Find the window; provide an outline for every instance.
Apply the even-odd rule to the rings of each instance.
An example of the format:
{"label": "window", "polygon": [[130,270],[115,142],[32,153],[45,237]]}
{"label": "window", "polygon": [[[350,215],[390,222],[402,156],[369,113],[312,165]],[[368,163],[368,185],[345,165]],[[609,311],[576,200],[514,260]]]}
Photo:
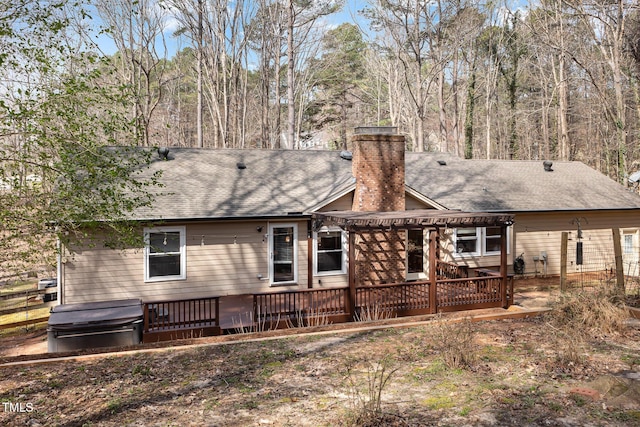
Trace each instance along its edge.
{"label": "window", "polygon": [[145,269],[145,281],[186,280],[186,232],[185,227],[159,227],[155,228],[145,229]]}
{"label": "window", "polygon": [[[454,236],[455,252],[454,256],[458,257],[471,256],[482,256],[499,255],[501,250],[501,227],[474,227],[472,228],[457,228]],[[509,233],[507,228],[507,254],[509,251]]]}
{"label": "window", "polygon": [[455,238],[456,236],[455,242],[456,254],[461,256],[466,255],[480,255],[479,249],[480,249],[479,241],[481,228],[460,228],[456,229]]}
{"label": "window", "polygon": [[420,273],[424,272],[424,241],[423,230],[408,230],[407,241],[408,239],[407,254],[407,273]]}
{"label": "window", "polygon": [[623,242],[623,253],[626,254],[633,254],[633,240],[634,235],[632,234],[624,234],[623,237],[624,241]]}
{"label": "window", "polygon": [[316,275],[341,274],[346,272],[346,241],[345,234],[341,229],[332,227],[324,227],[314,233],[314,266]]}
{"label": "window", "polygon": [[269,236],[270,280],[272,284],[293,284],[297,282],[297,224],[271,224],[269,227]]}
{"label": "window", "polygon": [[501,227],[487,227],[483,229],[484,235],[484,241],[483,255],[499,255],[501,247]]}

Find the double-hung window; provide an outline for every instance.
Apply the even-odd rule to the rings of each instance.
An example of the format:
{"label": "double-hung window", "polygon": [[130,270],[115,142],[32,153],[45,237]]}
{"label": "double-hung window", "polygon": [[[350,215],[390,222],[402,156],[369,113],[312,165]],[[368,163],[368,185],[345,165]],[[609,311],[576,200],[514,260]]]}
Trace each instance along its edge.
{"label": "double-hung window", "polygon": [[[459,257],[472,256],[484,256],[499,255],[501,252],[501,227],[472,227],[468,228],[457,228],[454,237],[455,256]],[[509,249],[509,234],[507,228],[507,252]]]}
{"label": "double-hung window", "polygon": [[144,230],[145,245],[144,256],[144,267],[145,281],[157,281],[180,280],[186,279],[186,231],[185,227],[159,227],[155,228],[149,228]]}
{"label": "double-hung window", "polygon": [[325,275],[346,273],[346,242],[345,233],[339,228],[335,227],[324,227],[314,233],[314,273],[317,275]]}
{"label": "double-hung window", "polygon": [[460,256],[471,255],[480,256],[481,243],[480,240],[481,232],[481,228],[474,227],[472,228],[460,228],[456,229],[455,238],[455,253]]}
{"label": "double-hung window", "polygon": [[501,227],[487,227],[482,229],[483,237],[483,255],[499,255],[501,247]]}

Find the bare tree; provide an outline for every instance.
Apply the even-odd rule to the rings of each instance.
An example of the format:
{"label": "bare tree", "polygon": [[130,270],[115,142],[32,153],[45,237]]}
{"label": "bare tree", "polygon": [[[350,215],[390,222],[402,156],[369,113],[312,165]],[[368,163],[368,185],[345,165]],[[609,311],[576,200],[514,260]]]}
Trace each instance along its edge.
{"label": "bare tree", "polygon": [[300,61],[299,60],[303,53],[299,50],[303,46],[313,46],[313,44],[306,44],[309,36],[312,32],[314,24],[322,17],[333,13],[340,9],[341,5],[341,1],[331,0],[287,0],[286,6],[287,16],[287,134],[287,141],[290,147],[299,148],[299,142],[296,136],[296,94],[295,90],[296,82],[296,71]]}
{"label": "bare tree", "polygon": [[[627,106],[627,100],[625,96],[625,84],[628,77],[624,71],[627,66],[628,57],[625,52],[625,36],[626,26],[630,16],[638,11],[640,7],[635,0],[589,1],[565,0],[565,5],[590,33],[591,41],[583,46],[583,50],[573,55],[572,59],[584,70],[604,107],[606,115],[613,125],[616,135],[615,161],[616,173],[619,182],[627,185],[627,151],[629,131],[626,114]],[[610,74],[605,84],[599,80],[598,74],[606,68]],[[594,61],[593,50],[599,53],[601,61]],[[610,96],[608,85],[612,87],[613,97]]]}
{"label": "bare tree", "polygon": [[[162,97],[165,61],[167,54],[167,48],[164,42],[165,12],[151,0],[97,0],[95,4],[100,16],[107,26],[106,33],[110,35],[118,49],[118,53],[113,58],[119,71],[121,82],[127,84],[136,99],[131,115],[135,119],[142,134],[142,140],[145,145],[150,145],[152,141],[151,118]],[[160,47],[157,40],[161,40]]]}

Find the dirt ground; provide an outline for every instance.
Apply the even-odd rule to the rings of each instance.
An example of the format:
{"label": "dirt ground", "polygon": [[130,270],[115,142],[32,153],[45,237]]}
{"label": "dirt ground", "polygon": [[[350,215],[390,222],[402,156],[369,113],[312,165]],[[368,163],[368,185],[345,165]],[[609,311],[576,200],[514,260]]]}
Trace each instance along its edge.
{"label": "dirt ground", "polygon": [[[569,332],[556,329],[545,315],[532,318],[453,323],[433,321],[395,327],[323,332],[279,338],[247,335],[243,342],[202,341],[201,345],[154,349],[144,352],[114,354],[40,363],[17,364],[0,366],[0,426],[18,426],[376,426],[640,426],[640,326],[632,322],[620,333],[599,334],[581,340]],[[8,347],[19,353],[30,347],[30,352],[47,351],[43,331],[2,342],[4,363],[20,360],[7,356]],[[538,284],[516,290],[515,303],[529,308],[550,305],[554,292]]]}

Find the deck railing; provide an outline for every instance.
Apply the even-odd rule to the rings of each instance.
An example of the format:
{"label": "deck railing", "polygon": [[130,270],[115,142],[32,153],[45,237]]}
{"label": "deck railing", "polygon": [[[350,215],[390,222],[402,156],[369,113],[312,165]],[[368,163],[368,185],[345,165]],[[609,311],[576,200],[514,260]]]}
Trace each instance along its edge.
{"label": "deck railing", "polygon": [[316,325],[324,323],[343,322],[349,320],[348,288],[332,288],[328,289],[312,289],[254,294],[253,303],[254,319],[259,324],[269,323],[264,327],[269,329],[294,325],[295,326]]}
{"label": "deck railing", "polygon": [[220,334],[219,303],[219,297],[198,298],[179,300],[152,301],[144,302],[144,331],[143,336],[145,342],[159,341],[182,338],[216,335]]}
{"label": "deck railing", "polygon": [[416,282],[383,285],[367,286],[356,288],[356,304],[357,315],[362,318],[370,317],[372,313],[377,317],[393,317],[426,314],[430,312],[429,288],[430,286],[429,282],[424,281]]}
{"label": "deck railing", "polygon": [[490,276],[441,280],[437,281],[437,305],[439,311],[450,311],[481,308],[501,307],[502,303],[502,279],[500,276],[488,275]]}
{"label": "deck railing", "polygon": [[460,267],[456,264],[440,260],[437,260],[436,265],[436,277],[439,279],[455,279],[461,277]]}
{"label": "deck railing", "polygon": [[[436,281],[435,300],[431,295],[431,284],[427,281],[421,281],[359,287],[355,288],[355,300],[351,301],[349,288],[310,289],[253,294],[253,318],[247,327],[257,331],[296,326],[319,326],[356,320],[378,320],[384,318],[419,315],[445,311],[453,311],[504,306],[504,297],[506,293],[506,304],[513,303],[513,279],[511,275],[506,280],[507,290],[503,289],[503,278],[497,272],[487,272],[484,276],[468,278],[441,279]],[[225,296],[171,301],[149,301],[144,303],[144,329],[143,340],[147,342],[214,335],[220,334],[220,299],[224,300]]]}

